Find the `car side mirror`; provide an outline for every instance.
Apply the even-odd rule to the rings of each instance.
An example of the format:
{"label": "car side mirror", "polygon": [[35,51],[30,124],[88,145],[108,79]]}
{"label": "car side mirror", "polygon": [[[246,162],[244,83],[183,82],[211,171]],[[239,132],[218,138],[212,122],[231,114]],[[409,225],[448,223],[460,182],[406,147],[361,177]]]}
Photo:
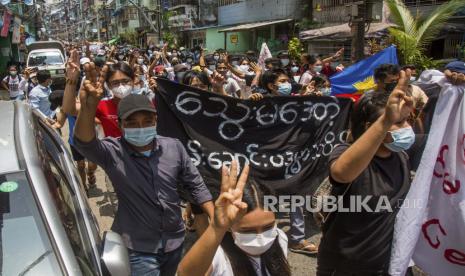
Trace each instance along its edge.
{"label": "car side mirror", "polygon": [[119,276],[130,276],[130,267],[129,260],[128,251],[121,237],[118,233],[110,231],[105,231],[103,239],[103,251],[101,257],[102,269],[106,275]]}

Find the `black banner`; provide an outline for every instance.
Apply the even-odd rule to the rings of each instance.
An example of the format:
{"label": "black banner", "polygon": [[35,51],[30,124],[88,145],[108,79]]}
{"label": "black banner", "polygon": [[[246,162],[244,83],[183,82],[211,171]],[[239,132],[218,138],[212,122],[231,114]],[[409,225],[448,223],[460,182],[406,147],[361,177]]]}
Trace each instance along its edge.
{"label": "black banner", "polygon": [[301,97],[266,97],[260,101],[240,100],[215,94],[164,80],[158,80],[157,106],[158,112],[158,123],[157,128],[160,135],[177,138],[182,142],[213,194],[216,195],[220,186],[219,175],[222,164],[229,164],[234,159],[238,160],[241,168],[248,162],[251,167],[251,176],[259,183],[266,186],[280,194],[311,194],[328,174],[327,160],[335,145],[342,143],[346,140],[349,115],[352,103],[350,99],[311,96]]}

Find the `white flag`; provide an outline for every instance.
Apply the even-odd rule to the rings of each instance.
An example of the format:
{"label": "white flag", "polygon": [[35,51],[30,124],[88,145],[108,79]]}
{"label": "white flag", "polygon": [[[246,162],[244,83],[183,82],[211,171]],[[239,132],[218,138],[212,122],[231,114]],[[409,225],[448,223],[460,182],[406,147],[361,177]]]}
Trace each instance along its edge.
{"label": "white flag", "polygon": [[442,78],[438,84],[443,86],[436,107],[428,140],[417,173],[402,207],[397,216],[391,257],[390,274],[394,276],[404,276],[410,259],[429,275],[465,276],[465,107],[464,94],[465,86],[453,86]]}
{"label": "white flag", "polygon": [[262,43],[260,54],[258,60],[258,65],[263,68],[265,68],[265,60],[272,57],[271,53],[266,43],[264,43],[266,42]]}

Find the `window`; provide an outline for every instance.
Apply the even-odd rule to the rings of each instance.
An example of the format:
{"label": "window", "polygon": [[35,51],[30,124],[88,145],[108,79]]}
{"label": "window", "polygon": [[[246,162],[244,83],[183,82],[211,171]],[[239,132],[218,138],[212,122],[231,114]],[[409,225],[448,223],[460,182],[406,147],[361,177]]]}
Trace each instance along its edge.
{"label": "window", "polygon": [[31,189],[30,183],[24,172],[19,172],[2,175],[0,175],[0,184],[2,188],[0,196],[0,275],[27,275],[31,274],[42,275],[62,275],[62,273],[38,208],[35,198]]}
{"label": "window", "polygon": [[242,0],[219,0],[218,3],[219,6],[225,6],[234,4],[239,3],[244,1]]}
{"label": "window", "polygon": [[60,165],[64,163],[64,158],[63,154],[57,146],[55,140],[45,128],[41,126],[36,133],[42,169],[47,181],[50,194],[60,217],[61,223],[65,230],[70,243],[78,263],[82,271],[83,275],[94,275],[95,271],[98,271],[98,265],[94,257],[91,242],[85,226],[83,213],[76,197],[75,192],[72,188],[67,178]]}
{"label": "window", "polygon": [[30,54],[28,62],[28,66],[32,67],[36,66],[49,65],[59,65],[64,63],[62,55],[58,52],[52,52],[54,51],[50,52],[38,52]]}

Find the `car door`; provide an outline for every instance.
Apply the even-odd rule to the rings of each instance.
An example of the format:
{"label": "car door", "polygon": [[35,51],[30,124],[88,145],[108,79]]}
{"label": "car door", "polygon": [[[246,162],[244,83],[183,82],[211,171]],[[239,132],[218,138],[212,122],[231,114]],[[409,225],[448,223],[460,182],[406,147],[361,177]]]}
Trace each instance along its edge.
{"label": "car door", "polygon": [[69,166],[61,140],[57,134],[47,126],[38,118],[37,130],[39,151],[43,160],[42,165],[42,169],[44,174],[47,179],[48,189],[53,199],[53,203],[59,214],[61,222],[69,239],[72,249],[81,269],[83,275],[101,275],[100,265],[98,252],[96,252],[96,240],[94,234],[89,229],[89,223],[88,212],[82,203],[82,191],[75,187],[74,179],[70,175],[70,171]]}

